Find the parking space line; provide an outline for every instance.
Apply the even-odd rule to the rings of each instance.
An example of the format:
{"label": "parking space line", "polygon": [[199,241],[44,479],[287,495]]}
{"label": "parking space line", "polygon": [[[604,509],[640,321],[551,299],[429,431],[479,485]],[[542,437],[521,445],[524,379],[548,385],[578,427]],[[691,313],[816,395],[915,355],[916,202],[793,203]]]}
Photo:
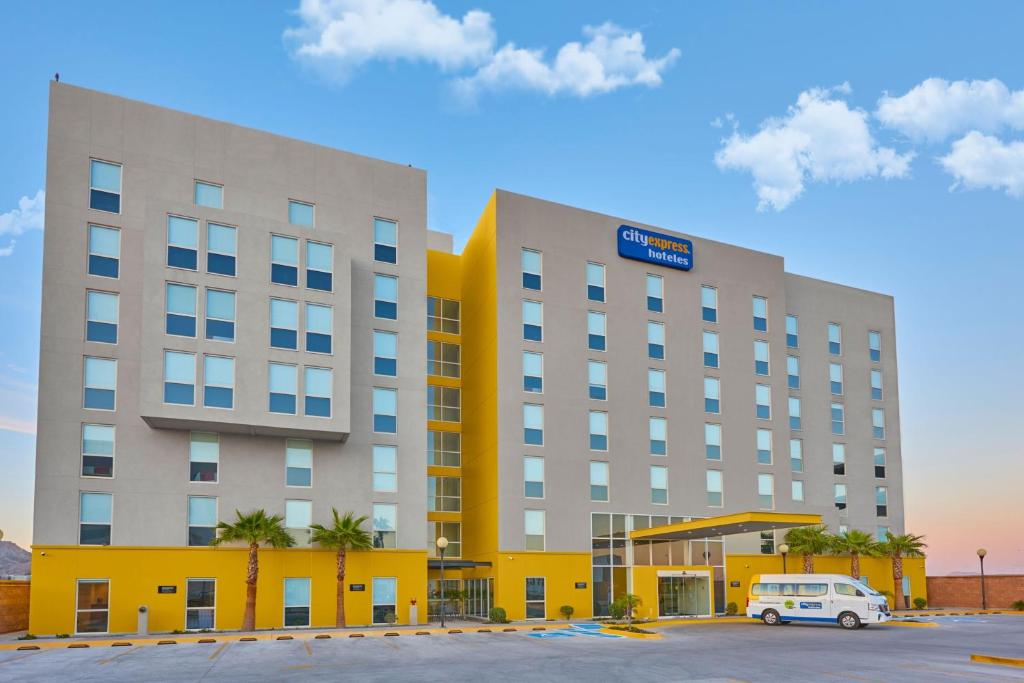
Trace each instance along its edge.
{"label": "parking space line", "polygon": [[1024,668],[1024,658],[1015,658],[976,654],[971,654],[970,659],[974,662],[1000,665],[1005,666]]}
{"label": "parking space line", "polygon": [[310,644],[308,640],[302,642],[304,648],[308,656],[312,656],[313,652]]}
{"label": "parking space line", "polygon": [[218,657],[229,645],[231,643],[223,643],[217,647],[213,653],[211,653],[208,659],[212,661]]}
{"label": "parking space line", "polygon": [[136,646],[129,649],[119,653],[110,657],[99,660],[98,664],[103,665],[107,664],[138,650],[141,649],[140,646]]}
{"label": "parking space line", "polygon": [[42,653],[42,650],[35,650],[11,657],[11,658],[0,660],[0,665],[1,665],[16,661],[38,654]]}

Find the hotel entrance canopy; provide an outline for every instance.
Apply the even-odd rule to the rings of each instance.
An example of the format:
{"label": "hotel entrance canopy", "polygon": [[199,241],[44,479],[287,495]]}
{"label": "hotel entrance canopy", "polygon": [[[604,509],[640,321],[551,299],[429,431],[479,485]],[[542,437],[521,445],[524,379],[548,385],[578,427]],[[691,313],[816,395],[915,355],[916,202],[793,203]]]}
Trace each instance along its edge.
{"label": "hotel entrance canopy", "polygon": [[694,520],[632,531],[629,535],[630,540],[695,540],[737,534],[815,525],[822,524],[821,515],[815,514],[784,513],[776,512],[744,512],[734,514]]}

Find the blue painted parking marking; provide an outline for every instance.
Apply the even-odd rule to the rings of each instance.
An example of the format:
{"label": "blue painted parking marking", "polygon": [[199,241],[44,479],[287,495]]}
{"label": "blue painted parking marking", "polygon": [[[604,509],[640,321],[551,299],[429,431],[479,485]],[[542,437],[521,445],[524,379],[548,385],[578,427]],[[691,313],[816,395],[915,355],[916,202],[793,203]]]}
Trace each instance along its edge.
{"label": "blue painted parking marking", "polygon": [[569,628],[557,631],[529,633],[528,636],[536,638],[561,638],[578,636],[594,638],[608,638],[617,639],[624,636],[602,633],[599,631],[604,627],[600,624],[589,624],[573,624]]}

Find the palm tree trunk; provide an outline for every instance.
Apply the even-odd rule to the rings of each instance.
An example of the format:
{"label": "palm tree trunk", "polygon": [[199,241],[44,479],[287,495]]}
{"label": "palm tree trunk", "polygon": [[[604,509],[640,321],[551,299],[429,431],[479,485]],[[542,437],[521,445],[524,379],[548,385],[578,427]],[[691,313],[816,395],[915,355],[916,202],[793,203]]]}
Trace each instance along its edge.
{"label": "palm tree trunk", "polygon": [[860,579],[860,568],[859,553],[853,552],[851,555],[851,576],[855,579]]}
{"label": "palm tree trunk", "polygon": [[893,567],[894,593],[894,598],[895,602],[894,609],[902,609],[906,606],[904,605],[903,582],[903,572],[902,559],[901,555],[895,555],[892,557]]}
{"label": "palm tree trunk", "polygon": [[343,548],[339,548],[336,559],[337,565],[337,584],[336,607],[336,627],[341,628],[345,627],[346,623],[344,599],[345,584],[346,562],[346,550]]}
{"label": "palm tree trunk", "polygon": [[252,543],[249,548],[246,584],[246,599],[243,619],[241,631],[251,631],[255,630],[255,618],[258,572],[258,544]]}
{"label": "palm tree trunk", "polygon": [[804,573],[810,574],[814,573],[814,559],[813,554],[806,553],[803,555],[804,565]]}

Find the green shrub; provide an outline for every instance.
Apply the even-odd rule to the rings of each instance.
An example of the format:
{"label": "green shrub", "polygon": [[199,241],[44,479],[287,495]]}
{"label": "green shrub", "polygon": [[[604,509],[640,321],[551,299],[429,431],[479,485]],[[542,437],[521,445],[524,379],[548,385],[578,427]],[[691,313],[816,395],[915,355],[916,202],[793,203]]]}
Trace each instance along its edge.
{"label": "green shrub", "polygon": [[614,600],[609,606],[609,614],[613,619],[618,620],[622,619],[625,615],[626,611],[625,605],[619,600]]}
{"label": "green shrub", "polygon": [[920,610],[925,608],[927,604],[926,598],[921,597],[915,597],[912,602],[913,602],[914,608]]}
{"label": "green shrub", "polygon": [[574,607],[570,605],[564,605],[560,607],[560,613],[566,620],[570,620],[574,612]]}
{"label": "green shrub", "polygon": [[488,612],[489,621],[493,623],[509,623],[506,612],[502,607],[492,607]]}
{"label": "green shrub", "polygon": [[56,638],[68,638],[70,637],[68,633],[59,633],[61,634],[56,634]]}
{"label": "green shrub", "polygon": [[18,640],[33,640],[38,639],[36,635],[29,633],[27,633],[22,636],[18,637]]}
{"label": "green shrub", "polygon": [[737,603],[733,602],[729,602],[726,607],[726,613],[729,615],[734,615],[738,613],[738,607]]}
{"label": "green shrub", "polygon": [[1024,600],[1017,600],[1012,603],[1012,608],[1017,611],[1024,611]]}

